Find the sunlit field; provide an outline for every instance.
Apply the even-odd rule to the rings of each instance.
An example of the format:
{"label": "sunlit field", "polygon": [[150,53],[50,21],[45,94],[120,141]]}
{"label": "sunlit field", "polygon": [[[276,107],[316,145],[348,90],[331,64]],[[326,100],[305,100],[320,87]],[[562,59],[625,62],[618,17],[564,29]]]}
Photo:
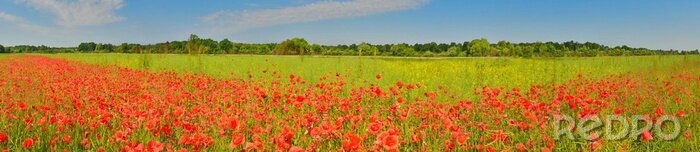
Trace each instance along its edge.
{"label": "sunlit field", "polygon": [[85,63],[107,65],[114,65],[136,69],[155,71],[170,71],[193,74],[202,73],[215,78],[245,77],[249,75],[258,76],[262,70],[273,71],[286,75],[291,74],[300,76],[310,82],[316,82],[322,75],[341,74],[353,83],[364,83],[378,75],[382,75],[382,81],[370,82],[385,85],[389,85],[401,81],[423,84],[430,88],[444,87],[454,91],[467,92],[473,92],[473,89],[485,86],[494,87],[526,87],[536,84],[560,83],[575,78],[579,74],[594,77],[620,73],[648,71],[668,68],[687,61],[700,61],[700,56],[648,56],[626,57],[544,58],[525,59],[521,58],[407,58],[381,57],[330,57],[322,56],[310,57],[288,56],[211,55],[202,55],[198,56],[165,54],[117,54],[89,53],[87,54],[51,54],[45,56],[76,60]]}
{"label": "sunlit field", "polygon": [[[208,55],[89,54],[20,54],[0,56],[0,149],[11,151],[311,151],[672,151],[692,151],[698,149],[698,110],[700,87],[700,56],[585,57],[581,58],[395,58]],[[555,138],[556,119],[564,115],[576,118],[621,116],[627,119],[637,114],[656,122],[665,116],[678,118],[681,130],[676,137],[662,136],[653,131],[632,133],[629,137],[616,140],[603,139],[604,127],[595,128],[590,136],[598,139],[589,140],[574,132],[575,139]],[[662,133],[671,133],[676,124],[666,123],[660,126]],[[621,124],[611,123],[614,131],[624,130]]]}

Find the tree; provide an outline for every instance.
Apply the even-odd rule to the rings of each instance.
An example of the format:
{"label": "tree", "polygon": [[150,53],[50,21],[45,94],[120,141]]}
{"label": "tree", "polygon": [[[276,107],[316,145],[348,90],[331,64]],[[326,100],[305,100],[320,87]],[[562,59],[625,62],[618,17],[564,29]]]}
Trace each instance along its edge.
{"label": "tree", "polygon": [[126,49],[127,53],[140,53],[141,49],[140,46],[141,48],[140,44],[128,44],[128,48],[131,48],[127,50]]}
{"label": "tree", "polygon": [[370,50],[373,54],[373,56],[377,56],[377,55],[379,51],[379,50],[376,46],[372,46]]}
{"label": "tree", "polygon": [[372,51],[372,46],[367,43],[363,42],[359,45],[358,46],[358,55],[361,56],[362,56],[363,51],[364,52],[367,52]]}
{"label": "tree", "polygon": [[103,44],[102,46],[102,50],[104,50],[104,52],[113,52],[114,50],[114,46],[111,44]]}
{"label": "tree", "polygon": [[197,35],[191,34],[187,42],[186,47],[187,52],[191,55],[198,55],[202,52],[200,52],[203,48],[202,49],[200,39]]}
{"label": "tree", "polygon": [[185,42],[181,41],[174,41],[172,42],[171,42],[169,47],[172,52],[172,53],[176,53],[179,54],[184,53],[185,49]]}
{"label": "tree", "polygon": [[445,52],[449,49],[450,45],[444,43],[440,43],[437,47],[437,48],[438,49],[433,51],[441,52]]}
{"label": "tree", "polygon": [[81,43],[76,47],[57,47],[22,45],[7,47],[0,45],[0,53],[36,53],[81,52],[89,52],[93,51],[104,52],[135,53],[147,52],[156,53],[174,53],[178,54],[187,53],[193,54],[212,53],[270,54],[293,55],[315,54],[330,55],[364,55],[368,54],[390,56],[432,56],[436,55],[443,56],[516,56],[521,57],[544,56],[613,56],[636,55],[667,55],[690,54],[700,54],[697,50],[693,51],[663,50],[654,50],[643,48],[636,48],[623,45],[612,47],[590,42],[581,43],[573,41],[559,42],[546,42],[514,43],[502,41],[491,45],[486,39],[477,39],[460,43],[435,43],[437,42],[409,44],[389,44],[373,45],[368,43],[333,45],[310,44],[302,38],[296,38],[288,39],[280,43],[254,44],[234,43],[227,39],[219,41],[199,38],[197,35],[191,34],[188,40],[143,45],[124,43],[117,45],[88,42]]}
{"label": "tree", "polygon": [[97,51],[95,52],[100,51],[101,51],[105,48],[104,47],[100,42],[100,44],[96,44],[94,51]]}
{"label": "tree", "polygon": [[308,55],[309,54],[322,54],[320,53],[324,52],[324,48],[321,45],[317,44],[312,44],[309,49]]}
{"label": "tree", "polygon": [[162,43],[158,45],[158,51],[159,53],[163,53],[165,54],[170,53],[170,42],[165,42],[167,43]]}
{"label": "tree", "polygon": [[412,48],[408,46],[410,45],[403,43],[399,44],[397,44],[392,46],[391,49],[390,49],[393,54],[393,55],[400,56],[412,56],[415,54],[415,50]]}
{"label": "tree", "polygon": [[226,39],[224,39],[220,41],[217,46],[217,50],[219,54],[234,53],[233,51],[232,53],[233,44],[230,40]]}
{"label": "tree", "polygon": [[280,55],[304,55],[304,52],[309,49],[309,45],[308,43],[305,39],[301,38],[291,38],[293,39],[288,39],[279,44],[275,47],[275,54]]}
{"label": "tree", "polygon": [[478,39],[472,40],[469,44],[469,51],[472,56],[486,56],[491,49],[490,44],[485,38],[480,38],[482,39]]}
{"label": "tree", "polygon": [[135,53],[145,53],[140,51],[144,50],[142,49],[140,44],[135,44],[132,51],[130,52]]}
{"label": "tree", "polygon": [[94,42],[83,42],[85,43],[80,43],[78,47],[78,51],[83,52],[90,52],[95,51],[96,45]]}
{"label": "tree", "polygon": [[211,47],[204,45],[200,45],[198,49],[197,50],[198,53],[205,54],[209,53],[211,49]]}
{"label": "tree", "polygon": [[461,52],[461,48],[457,46],[453,46],[449,48],[448,49],[446,53],[444,53],[448,56],[453,57],[459,56],[459,55]]}
{"label": "tree", "polygon": [[500,41],[496,44],[496,48],[499,50],[500,50],[499,56],[511,56],[513,55],[513,51],[514,47],[510,42],[504,41]]}
{"label": "tree", "polygon": [[463,47],[460,49],[466,52],[465,54],[466,54],[465,56],[471,55],[469,53],[469,44],[470,42],[468,41],[464,41],[466,42],[463,42],[461,47]]}
{"label": "tree", "polygon": [[200,39],[200,44],[203,46],[205,46],[209,49],[204,50],[200,49],[200,53],[204,54],[213,53],[218,53],[221,51],[219,50],[218,49],[218,41],[213,40],[213,39],[208,38],[206,39]]}
{"label": "tree", "polygon": [[117,47],[116,52],[121,53],[127,53],[127,52],[129,49],[129,47],[127,43],[121,43],[123,44],[119,44],[121,45]]}
{"label": "tree", "polygon": [[426,43],[427,49],[423,50],[420,51],[430,51],[435,52],[439,50],[439,46],[436,42],[432,42],[427,44]]}

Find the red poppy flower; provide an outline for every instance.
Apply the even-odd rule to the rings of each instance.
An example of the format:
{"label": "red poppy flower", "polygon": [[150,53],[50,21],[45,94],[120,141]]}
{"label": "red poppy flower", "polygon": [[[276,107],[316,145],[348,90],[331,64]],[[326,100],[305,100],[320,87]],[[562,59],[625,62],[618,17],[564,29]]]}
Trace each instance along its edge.
{"label": "red poppy flower", "polygon": [[382,128],[382,127],[381,123],[375,122],[369,124],[367,130],[368,128],[368,133],[373,134],[377,134]]}
{"label": "red poppy flower", "polygon": [[397,150],[400,143],[399,138],[399,136],[395,135],[388,135],[381,139],[382,146],[387,150]]}
{"label": "red poppy flower", "polygon": [[541,152],[551,152],[551,149],[546,147],[542,147],[541,150]]}
{"label": "red poppy flower", "polygon": [[235,134],[233,135],[232,136],[232,140],[230,144],[231,149],[232,148],[235,148],[243,144],[244,142],[245,144],[245,136],[244,136],[241,134]]}
{"label": "red poppy flower", "polygon": [[234,118],[229,118],[228,123],[228,128],[232,130],[236,130],[239,124],[238,125],[238,120]]}
{"label": "red poppy flower", "polygon": [[676,113],[676,117],[685,117],[686,115],[683,110],[678,110],[677,115]]}
{"label": "red poppy flower", "polygon": [[161,142],[155,141],[149,141],[147,145],[147,149],[150,151],[155,152],[159,152],[163,150],[164,148],[163,144],[159,143]]}
{"label": "red poppy flower", "polygon": [[645,131],[642,131],[641,137],[642,141],[644,141],[645,142],[650,140],[653,139],[653,138],[649,131],[647,130],[643,130]]}
{"label": "red poppy flower", "polygon": [[5,143],[9,138],[10,137],[6,135],[1,132],[0,133],[0,143]]}
{"label": "red poppy flower", "polygon": [[395,85],[400,89],[403,88],[403,82],[399,81],[397,81]]}
{"label": "red poppy flower", "polygon": [[22,144],[23,149],[24,148],[28,148],[32,146],[34,142],[31,138],[28,138],[24,140]]}
{"label": "red poppy flower", "polygon": [[466,144],[466,141],[469,140],[471,135],[469,134],[462,133],[458,133],[454,135],[453,136],[454,140],[460,145],[462,145]]}
{"label": "red poppy flower", "polygon": [[81,141],[80,144],[84,146],[82,147],[85,149],[90,149],[90,145],[88,139],[85,139]]}
{"label": "red poppy flower", "polygon": [[70,141],[70,139],[71,137],[67,135],[65,135],[64,137],[63,135],[62,141],[65,143],[69,143]]}
{"label": "red poppy flower", "polygon": [[293,148],[292,146],[289,150],[289,152],[302,152],[306,151],[302,148],[295,146]]}
{"label": "red poppy flower", "polygon": [[525,145],[521,143],[517,143],[515,147],[517,151],[522,151],[520,152],[524,151],[527,151]]}
{"label": "red poppy flower", "polygon": [[346,134],[341,142],[342,146],[345,150],[351,151],[355,151],[360,150],[361,147],[360,143],[361,139],[352,133],[347,133],[349,134]]}
{"label": "red poppy flower", "polygon": [[664,114],[663,109],[659,108],[656,108],[655,110],[655,114],[656,116],[660,116]]}
{"label": "red poppy flower", "polygon": [[602,140],[596,140],[589,143],[589,149],[594,150],[599,149],[602,145]]}
{"label": "red poppy flower", "polygon": [[275,141],[277,148],[279,148],[286,149],[290,147],[292,143],[292,139],[294,136],[293,131],[292,133],[289,126],[285,126],[278,134],[276,138],[276,143]]}

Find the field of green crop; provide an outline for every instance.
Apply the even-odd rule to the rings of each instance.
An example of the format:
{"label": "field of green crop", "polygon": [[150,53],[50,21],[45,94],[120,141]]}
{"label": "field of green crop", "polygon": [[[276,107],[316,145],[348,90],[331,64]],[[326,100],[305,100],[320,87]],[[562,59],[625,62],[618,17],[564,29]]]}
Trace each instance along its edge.
{"label": "field of green crop", "polygon": [[403,81],[423,84],[434,88],[441,85],[452,90],[471,92],[473,88],[486,86],[493,87],[523,87],[536,84],[544,84],[562,82],[574,78],[579,74],[596,77],[611,74],[651,70],[672,67],[685,61],[700,61],[700,56],[647,56],[625,57],[582,57],[560,58],[536,58],[532,59],[516,58],[404,58],[360,57],[334,57],[318,56],[310,57],[288,56],[257,56],[235,55],[202,55],[198,56],[166,54],[111,54],[89,53],[87,54],[49,54],[45,56],[69,59],[91,64],[114,65],[137,69],[145,69],[153,71],[175,71],[181,73],[203,73],[214,77],[225,78],[232,76],[244,77],[249,74],[256,75],[263,70],[276,71],[282,74],[295,74],[312,82],[322,75],[333,74],[347,74],[350,79],[356,82],[372,79],[379,74],[384,79],[383,83],[392,83],[398,81]]}

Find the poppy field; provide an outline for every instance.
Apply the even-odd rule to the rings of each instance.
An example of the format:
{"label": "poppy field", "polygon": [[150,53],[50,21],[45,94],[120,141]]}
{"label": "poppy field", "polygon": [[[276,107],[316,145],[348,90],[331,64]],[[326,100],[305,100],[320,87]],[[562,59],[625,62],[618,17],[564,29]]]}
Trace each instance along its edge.
{"label": "poppy field", "polygon": [[[26,55],[0,56],[0,151],[592,151],[696,151],[700,148],[698,107],[700,100],[700,56],[601,57],[550,59],[447,59],[441,60],[397,59],[260,56],[214,56],[162,55],[80,54]],[[626,116],[641,115],[655,121],[666,115],[679,119],[680,125],[660,124],[661,131],[668,133],[675,127],[681,127],[678,137],[667,137],[648,132],[618,140],[584,140],[574,133],[575,139],[555,139],[555,118],[563,115],[579,118],[590,116]],[[619,124],[608,124],[619,129]]]}

